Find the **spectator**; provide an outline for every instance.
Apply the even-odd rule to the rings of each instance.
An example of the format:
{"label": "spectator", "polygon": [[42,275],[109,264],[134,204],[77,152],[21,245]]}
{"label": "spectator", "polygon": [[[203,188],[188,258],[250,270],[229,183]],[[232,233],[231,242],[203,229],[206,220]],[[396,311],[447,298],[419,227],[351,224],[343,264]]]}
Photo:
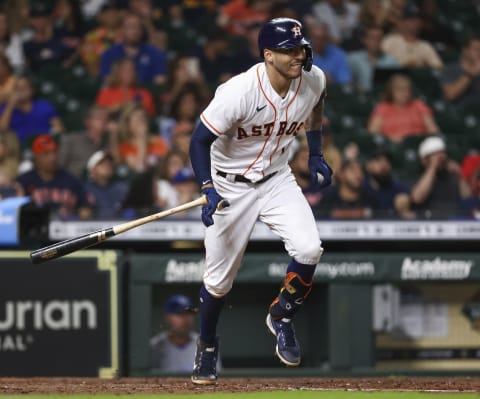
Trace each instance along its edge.
{"label": "spectator", "polygon": [[157,169],[157,178],[155,184],[155,189],[156,205],[161,209],[169,209],[178,205],[178,193],[173,186],[173,182],[178,173],[185,168],[188,167],[189,159],[185,154],[177,151],[170,151],[162,161]]}
{"label": "spectator", "polygon": [[315,16],[317,20],[327,25],[331,40],[333,44],[344,47],[346,42],[353,38],[354,33],[359,23],[359,16],[360,6],[355,2],[348,0],[324,0],[317,2],[312,6],[312,14]]}
{"label": "spectator", "polygon": [[473,196],[480,198],[480,154],[476,152],[466,155],[463,159],[461,165],[461,169],[462,175],[466,182],[468,183]]}
{"label": "spectator", "polygon": [[217,25],[223,28],[230,34],[240,36],[244,36],[247,32],[249,25],[253,23],[263,24],[268,19],[270,10],[272,6],[272,2],[267,0],[229,0],[220,10],[217,20]]}
{"label": "spectator", "polygon": [[365,29],[372,27],[377,27],[382,29],[382,33],[386,24],[386,20],[388,7],[388,2],[381,0],[365,0],[360,4],[359,19],[359,27]]}
{"label": "spectator", "polygon": [[409,191],[406,185],[395,178],[393,174],[391,160],[391,155],[384,147],[374,147],[370,152],[365,163],[365,167],[366,173],[364,182],[364,186],[378,202],[378,215],[384,217],[391,217],[395,215],[395,204],[399,202],[398,196],[408,196]]}
{"label": "spectator", "polygon": [[[173,179],[172,184],[173,187],[176,192],[177,201],[176,206],[192,201],[198,198],[200,194],[200,190],[193,171],[190,167],[186,167],[179,170]],[[175,218],[190,219],[198,220],[201,215],[201,207],[195,207],[195,208],[175,214]]]}
{"label": "spectator", "polygon": [[381,43],[383,36],[383,30],[377,26],[367,26],[364,31],[362,37],[362,42],[363,48],[357,51],[348,54],[348,61],[352,76],[354,86],[361,91],[371,91],[373,87],[374,72],[376,68],[380,68],[384,69],[391,68],[397,68],[401,66],[398,61],[390,55],[385,53],[381,49]]}
{"label": "spectator", "polygon": [[398,27],[398,32],[388,34],[383,40],[382,45],[382,50],[391,55],[399,61],[401,65],[410,68],[430,68],[439,69],[443,67],[443,63],[433,46],[429,43],[419,38],[421,23],[420,14],[418,8],[412,4],[405,8],[401,22]]}
{"label": "spectator", "polygon": [[55,26],[55,28],[63,33],[62,41],[70,50],[72,52],[76,51],[80,44],[85,33],[85,24],[81,10],[81,7],[78,1],[70,0],[57,0],[53,11]]}
{"label": "spectator", "polygon": [[31,39],[24,42],[23,46],[23,50],[30,70],[38,71],[47,66],[52,65],[60,65],[64,63],[68,63],[68,58],[72,53],[72,49],[68,46],[68,41],[64,41],[65,32],[54,27],[52,11],[52,7],[46,3],[37,1],[31,4],[30,15],[30,26],[32,30],[32,35]]}
{"label": "spectator", "polygon": [[106,133],[108,118],[108,111],[102,107],[96,106],[92,106],[87,112],[84,118],[84,122],[85,130],[81,132],[73,132],[63,135],[60,142],[59,159],[60,165],[70,173],[78,177],[85,177],[85,170],[87,162],[92,155],[99,150],[109,147],[108,139]]}
{"label": "spectator", "polygon": [[168,146],[164,140],[157,135],[150,134],[149,129],[149,121],[144,109],[140,106],[134,105],[125,109],[122,114],[120,122],[118,153],[118,159],[132,171],[136,173],[140,173],[144,172],[151,167],[156,166],[161,158],[167,154]]}
{"label": "spectator", "polygon": [[155,116],[155,106],[153,98],[149,91],[139,86],[136,75],[135,64],[131,59],[126,58],[118,60],[114,63],[111,71],[106,81],[106,86],[101,89],[96,98],[96,104],[107,108],[111,114],[115,114],[121,112],[124,107],[131,103],[136,103],[142,106],[151,117]]}
{"label": "spectator", "polygon": [[469,185],[472,195],[472,196],[461,201],[460,205],[459,214],[460,217],[466,217],[480,220],[480,155],[477,153],[467,154],[463,160],[461,165],[462,175]]}
{"label": "spectator", "polygon": [[190,87],[201,93],[201,97],[208,98],[212,95],[205,82],[205,78],[200,68],[199,58],[182,55],[178,55],[169,64],[167,79],[165,85],[165,90],[161,97],[166,114],[170,111],[172,101],[185,89]]}
{"label": "spectator", "polygon": [[17,78],[13,73],[13,69],[8,58],[4,54],[0,54],[0,104],[6,102],[7,100],[12,94],[15,89]]}
{"label": "spectator", "polygon": [[85,189],[81,181],[72,175],[60,168],[58,162],[58,146],[54,139],[50,135],[44,134],[35,138],[32,145],[32,150],[35,168],[18,176],[17,180],[22,186],[26,194],[31,196],[33,202],[38,206],[44,206],[49,208],[54,215],[62,219],[85,219],[91,217],[91,210],[88,206]]}
{"label": "spectator", "polygon": [[452,216],[460,204],[461,199],[465,199],[471,195],[471,191],[467,183],[461,174],[460,166],[454,161],[448,158],[445,141],[438,137],[429,137],[420,143],[419,148],[419,155],[423,168],[423,172],[411,189],[411,206],[420,218],[448,218]]}
{"label": "spectator", "polygon": [[403,16],[407,7],[409,3],[409,0],[390,0],[386,2],[385,1],[386,7],[385,23],[384,27],[385,31],[389,33],[397,32],[400,28],[403,21]]}
{"label": "spectator", "polygon": [[129,0],[129,10],[140,18],[142,22],[144,30],[148,38],[148,42],[157,48],[165,50],[167,46],[167,36],[165,32],[157,28],[160,24],[162,13],[161,9],[157,7],[153,0]]}
{"label": "spectator", "polygon": [[327,24],[311,22],[308,27],[312,42],[313,60],[313,64],[322,69],[326,76],[327,82],[333,84],[337,83],[343,85],[347,85],[351,83],[352,79],[351,72],[348,65],[346,53],[342,49],[331,42]]}
{"label": "spectator", "polygon": [[442,51],[456,52],[457,51],[456,47],[457,43],[455,39],[455,35],[452,29],[448,28],[442,20],[442,16],[439,10],[439,6],[437,0],[421,0],[420,5],[421,14],[420,14],[422,22],[421,27],[420,38],[432,44],[437,50]]}
{"label": "spectator", "polygon": [[54,134],[58,134],[64,131],[64,127],[56,111],[49,101],[42,99],[34,99],[34,92],[31,81],[26,77],[19,77],[16,82],[15,89],[8,98],[5,103],[0,105],[0,129],[11,129],[16,133],[22,146],[27,145],[31,137],[46,132]]}
{"label": "spectator", "polygon": [[444,95],[451,103],[457,106],[462,106],[471,103],[479,103],[480,93],[480,36],[471,36],[465,43],[462,48],[459,60],[457,62],[447,65],[443,71],[441,77],[441,81]]}
{"label": "spectator", "polygon": [[103,5],[97,17],[98,25],[95,29],[91,30],[85,35],[83,43],[80,48],[80,56],[83,63],[87,68],[91,75],[98,76],[100,64],[100,58],[103,53],[114,44],[120,43],[122,38],[120,28],[120,12],[112,5],[108,3]]}
{"label": "spectator", "polygon": [[194,123],[186,121],[182,121],[178,123],[177,122],[173,130],[173,134],[171,146],[172,150],[174,150],[182,153],[189,158],[189,151],[191,136],[195,127]]}
{"label": "spectator", "polygon": [[2,176],[9,181],[14,181],[16,178],[20,160],[20,149],[19,142],[14,132],[8,131],[0,131],[0,171]]}
{"label": "spectator", "polygon": [[128,218],[132,218],[146,216],[159,211],[161,209],[157,205],[156,188],[157,188],[154,168],[150,168],[141,173],[134,174],[131,178],[127,194],[122,206],[122,216]]}
{"label": "spectator", "polygon": [[199,91],[197,85],[189,85],[184,87],[172,101],[171,108],[167,117],[160,117],[158,121],[161,135],[168,142],[172,145],[173,139],[173,133],[177,124],[184,122],[196,124],[196,123],[204,103],[203,93]]}
{"label": "spectator", "polygon": [[440,131],[434,119],[431,109],[421,100],[413,97],[411,81],[406,75],[396,74],[389,79],[384,93],[383,100],[378,103],[370,116],[367,128],[370,133],[375,134],[381,133],[395,143],[399,143],[407,136],[423,134],[434,134]]}
{"label": "spectator", "polygon": [[[151,368],[158,369],[166,373],[190,373],[193,362],[195,356],[197,341],[199,334],[194,331],[195,323],[195,319],[194,315],[196,311],[193,306],[191,299],[183,295],[177,294],[168,298],[164,305],[163,310],[164,315],[163,319],[165,332],[164,330],[150,339],[151,361]],[[217,365],[217,370],[220,366],[220,360]]]}
{"label": "spectator", "polygon": [[227,53],[229,49],[230,45],[224,33],[220,30],[214,29],[207,33],[206,40],[198,54],[200,69],[204,75],[207,86],[212,90],[220,83],[224,82],[228,79],[233,76],[231,65],[231,60]]}
{"label": "spectator", "polygon": [[252,66],[262,61],[262,60],[258,46],[258,36],[261,26],[261,24],[252,23],[248,25],[248,29],[245,35],[247,41],[245,46],[241,46],[238,52],[235,53],[232,58],[232,71],[235,75],[248,69]]}
{"label": "spectator", "polygon": [[87,163],[88,179],[86,183],[86,189],[89,202],[93,209],[93,216],[97,219],[105,220],[118,218],[121,214],[122,205],[128,190],[128,185],[122,181],[113,181],[115,169],[115,165],[114,160],[111,154],[105,151],[100,150],[91,155]]}
{"label": "spectator", "polygon": [[300,144],[290,160],[290,167],[295,178],[310,206],[313,208],[318,206],[322,197],[322,190],[315,185],[312,185],[311,180],[310,171],[308,167],[308,163],[309,151],[308,146],[304,144]]}
{"label": "spectator", "polygon": [[103,80],[110,73],[113,63],[119,59],[128,58],[135,62],[138,79],[143,84],[148,84],[153,83],[159,85],[165,82],[167,70],[166,54],[155,47],[147,43],[146,38],[146,33],[143,28],[141,18],[133,13],[129,13],[124,17],[122,25],[123,39],[122,43],[113,45],[102,54],[100,65],[100,75]]}
{"label": "spectator", "polygon": [[9,1],[3,2],[5,11],[10,29],[13,34],[18,34],[23,42],[24,41],[30,38],[31,33],[29,27],[30,4],[31,0],[16,0],[14,1]]}
{"label": "spectator", "polygon": [[364,174],[361,163],[357,160],[353,159],[345,159],[336,173],[336,184],[323,192],[323,196],[318,206],[314,208],[314,215],[319,218],[344,219],[366,219],[371,218],[375,209],[378,209],[379,205],[377,199],[363,186],[364,178]]}
{"label": "spectator", "polygon": [[23,51],[23,47],[22,40],[19,34],[12,32],[9,25],[9,21],[6,13],[4,10],[0,10],[0,54],[8,59],[12,69],[17,73],[21,73],[24,69],[25,59]]}

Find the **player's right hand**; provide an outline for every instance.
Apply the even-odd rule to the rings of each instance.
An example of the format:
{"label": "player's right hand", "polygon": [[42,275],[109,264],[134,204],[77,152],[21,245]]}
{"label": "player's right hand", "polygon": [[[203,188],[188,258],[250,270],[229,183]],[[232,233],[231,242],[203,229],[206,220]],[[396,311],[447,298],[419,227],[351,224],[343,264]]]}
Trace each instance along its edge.
{"label": "player's right hand", "polygon": [[222,209],[229,206],[229,202],[224,199],[224,198],[220,196],[214,187],[209,187],[202,189],[201,193],[207,196],[208,204],[202,207],[202,214],[201,216],[203,224],[207,227],[214,224],[213,215],[217,209]]}

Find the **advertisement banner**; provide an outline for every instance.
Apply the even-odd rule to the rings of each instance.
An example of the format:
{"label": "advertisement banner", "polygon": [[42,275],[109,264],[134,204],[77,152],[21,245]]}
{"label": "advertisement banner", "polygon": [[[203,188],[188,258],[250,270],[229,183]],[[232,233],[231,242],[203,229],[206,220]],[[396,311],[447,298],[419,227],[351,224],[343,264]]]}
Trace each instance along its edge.
{"label": "advertisement banner", "polygon": [[[424,253],[420,254],[386,253],[375,254],[361,253],[334,254],[326,253],[322,257],[315,271],[315,281],[322,282],[342,281],[357,282],[441,281],[480,281],[480,255],[476,253]],[[149,255],[132,255],[132,280],[140,280],[170,283],[178,283],[201,282],[204,269],[204,259],[202,254],[182,254],[168,253],[153,257]],[[266,253],[261,254],[246,253],[236,278],[236,283],[249,282],[259,283],[278,282],[285,276],[285,270],[290,259],[287,255]]]}
{"label": "advertisement banner", "polygon": [[118,373],[119,361],[118,346],[118,303],[117,256],[114,251],[84,251],[40,266],[31,264],[28,252],[18,251],[2,251],[0,258],[0,376],[70,376],[113,377]]}

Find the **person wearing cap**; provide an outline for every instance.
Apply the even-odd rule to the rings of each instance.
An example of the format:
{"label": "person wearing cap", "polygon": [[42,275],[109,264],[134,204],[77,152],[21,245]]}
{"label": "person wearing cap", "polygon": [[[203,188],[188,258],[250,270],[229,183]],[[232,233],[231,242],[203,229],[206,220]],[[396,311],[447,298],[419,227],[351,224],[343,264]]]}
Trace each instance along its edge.
{"label": "person wearing cap", "polygon": [[165,302],[163,308],[163,331],[162,331],[150,339],[151,361],[151,367],[166,373],[190,373],[195,356],[196,344],[199,334],[194,330],[195,324],[195,310],[191,299],[184,295],[176,294],[169,297]]}
{"label": "person wearing cap", "polygon": [[115,219],[119,217],[123,202],[128,191],[128,184],[122,181],[113,181],[115,164],[112,156],[108,151],[99,150],[90,157],[87,164],[88,179],[86,183],[86,189],[89,202],[93,208],[94,217],[98,219],[108,220],[109,219]]}
{"label": "person wearing cap", "polygon": [[53,16],[54,11],[52,5],[47,1],[35,1],[31,3],[29,18],[29,24],[32,30],[32,35],[31,39],[24,42],[23,49],[29,69],[37,72],[46,66],[53,65],[59,65],[66,61],[72,53],[72,49],[69,47],[66,32],[62,29],[55,27]]}
{"label": "person wearing cap", "polygon": [[43,207],[47,207],[58,217],[62,219],[85,219],[91,217],[91,210],[88,205],[85,188],[82,182],[74,176],[59,167],[58,158],[58,146],[54,138],[50,135],[46,134],[42,134],[35,138],[32,145],[32,149],[34,164],[33,169],[18,176],[17,180],[22,186],[26,194],[30,196],[33,202],[38,206]]}
{"label": "person wearing cap", "polygon": [[[200,190],[193,171],[190,167],[186,167],[179,170],[174,177],[172,181],[172,185],[176,192],[177,196],[177,206],[197,199],[200,195]],[[177,214],[175,215],[179,218],[193,218],[198,219],[201,215],[201,209],[197,207]]]}
{"label": "person wearing cap", "polygon": [[16,80],[15,88],[5,103],[0,105],[0,129],[9,129],[16,132],[21,145],[26,146],[31,138],[41,133],[48,132],[57,134],[64,132],[64,126],[56,110],[48,100],[34,98],[34,91],[32,83],[29,78],[22,76]]}
{"label": "person wearing cap", "polygon": [[339,168],[335,173],[335,184],[325,190],[321,200],[317,207],[313,207],[314,215],[320,219],[368,219],[375,215],[375,211],[379,208],[378,200],[363,186],[364,178],[363,166],[359,160],[346,158],[342,162]]}
{"label": "person wearing cap", "polygon": [[365,176],[364,185],[365,189],[371,193],[371,195],[377,198],[379,207],[378,214],[381,217],[389,217],[394,216],[395,211],[398,211],[395,206],[399,196],[408,196],[409,191],[407,186],[394,177],[392,168],[391,157],[391,153],[385,147],[379,146],[375,146],[369,153],[365,162]]}
{"label": "person wearing cap", "polygon": [[412,187],[410,196],[411,200],[411,208],[416,211],[419,217],[424,218],[447,218],[451,217],[458,207],[461,200],[470,196],[471,192],[467,183],[461,174],[461,169],[458,163],[448,157],[446,145],[445,141],[439,136],[432,136],[427,138],[420,143],[418,151],[423,169],[422,174]]}
{"label": "person wearing cap", "polygon": [[404,10],[396,32],[388,34],[382,41],[382,49],[399,61],[401,65],[410,68],[427,68],[440,69],[443,67],[443,63],[435,48],[428,42],[419,38],[421,27],[420,10],[413,4],[409,4]]}

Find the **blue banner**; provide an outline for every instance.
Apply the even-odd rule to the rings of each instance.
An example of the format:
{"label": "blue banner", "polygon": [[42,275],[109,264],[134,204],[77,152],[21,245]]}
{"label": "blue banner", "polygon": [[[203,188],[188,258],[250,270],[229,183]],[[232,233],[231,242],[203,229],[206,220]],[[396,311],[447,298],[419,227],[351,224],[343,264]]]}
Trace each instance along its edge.
{"label": "blue banner", "polygon": [[0,245],[6,246],[17,245],[19,244],[18,230],[20,211],[21,206],[29,202],[30,202],[30,197],[12,197],[0,201]]}

